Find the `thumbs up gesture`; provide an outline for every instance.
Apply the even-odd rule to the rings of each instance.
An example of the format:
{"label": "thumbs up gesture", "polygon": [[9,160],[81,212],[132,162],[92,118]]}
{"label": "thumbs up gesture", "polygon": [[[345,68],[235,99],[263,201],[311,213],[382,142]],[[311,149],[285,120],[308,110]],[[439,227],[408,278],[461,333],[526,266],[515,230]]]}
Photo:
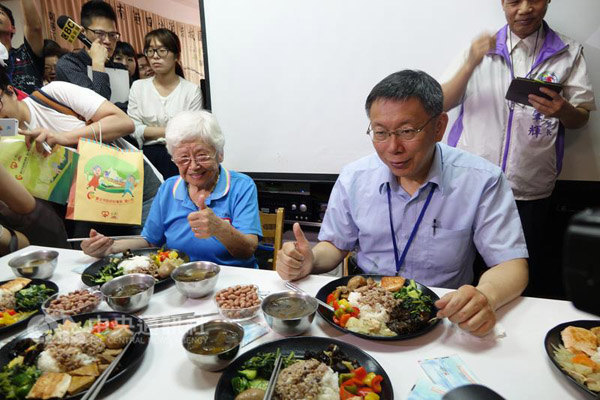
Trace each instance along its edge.
{"label": "thumbs up gesture", "polygon": [[296,241],[294,242],[286,242],[278,252],[276,269],[281,278],[285,280],[294,280],[299,279],[307,275],[312,271],[313,267],[314,258],[312,250],[299,224],[295,223],[293,226],[293,231]]}
{"label": "thumbs up gesture", "polygon": [[215,236],[217,232],[225,222],[216,216],[210,208],[206,206],[205,202],[206,198],[206,194],[200,194],[195,203],[198,207],[198,211],[190,213],[188,216],[188,222],[196,238],[203,239]]}

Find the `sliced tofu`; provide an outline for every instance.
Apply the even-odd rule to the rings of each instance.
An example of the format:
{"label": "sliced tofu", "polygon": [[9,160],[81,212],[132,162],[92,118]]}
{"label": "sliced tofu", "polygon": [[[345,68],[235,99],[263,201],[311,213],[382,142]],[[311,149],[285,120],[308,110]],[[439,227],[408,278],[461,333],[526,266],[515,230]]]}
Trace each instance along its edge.
{"label": "sliced tofu", "polygon": [[386,277],[381,278],[381,286],[387,290],[392,292],[396,292],[400,290],[404,285],[405,281],[405,278],[400,276],[390,276]]}
{"label": "sliced tofu", "polygon": [[97,377],[91,376],[73,376],[70,384],[67,391],[69,395],[74,395],[84,390],[88,389],[92,385],[96,378]]}
{"label": "sliced tofu", "polygon": [[103,354],[111,356],[116,356],[122,352],[124,350],[121,348],[119,349],[108,349],[104,350]]}
{"label": "sliced tofu", "polygon": [[561,332],[561,337],[564,344],[565,348],[573,353],[577,353],[582,352],[590,356],[594,355],[598,346],[598,337],[590,330],[578,327],[569,326]]}
{"label": "sliced tofu", "polygon": [[0,286],[1,289],[5,289],[11,292],[11,293],[15,293],[21,290],[27,286],[31,281],[30,279],[24,278],[17,278],[15,279],[10,281]]}
{"label": "sliced tofu", "polygon": [[66,394],[71,382],[71,376],[65,373],[56,373],[50,372],[42,375],[35,383],[26,397],[28,399],[42,399],[44,400],[54,398],[62,398]]}
{"label": "sliced tofu", "polygon": [[90,376],[95,377],[99,376],[100,372],[99,371],[98,366],[95,362],[91,364],[87,365],[74,370],[68,372],[68,374],[72,376],[72,377],[77,376]]}

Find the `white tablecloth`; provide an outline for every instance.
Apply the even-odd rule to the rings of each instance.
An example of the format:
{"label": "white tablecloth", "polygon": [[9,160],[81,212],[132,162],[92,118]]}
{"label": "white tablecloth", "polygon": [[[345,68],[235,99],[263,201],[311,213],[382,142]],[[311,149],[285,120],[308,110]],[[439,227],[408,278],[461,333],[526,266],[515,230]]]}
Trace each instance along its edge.
{"label": "white tablecloth", "polygon": [[[450,326],[446,321],[427,334],[411,340],[388,342],[371,341],[340,333],[317,315],[307,335],[329,336],[355,345],[371,354],[384,368],[393,382],[395,398],[405,399],[417,379],[425,376],[417,360],[458,354],[482,383],[496,391],[507,399],[559,399],[586,398],[557,371],[547,356],[543,345],[545,333],[557,324],[577,319],[598,319],[598,317],[575,309],[570,302],[522,297],[516,300],[501,309],[498,313],[499,321],[507,335],[500,339],[472,337]],[[181,343],[182,336],[191,326],[153,329],[149,346],[139,368],[117,389],[104,393],[104,399],[214,399],[214,390],[221,374],[208,372],[196,368],[187,358]],[[217,311],[211,296],[197,300],[185,298],[173,286],[154,295],[149,305],[140,315],[162,315],[193,311],[200,313]],[[285,290],[284,283],[275,272],[226,267],[221,270],[216,290],[236,284],[257,284],[262,291],[275,292]],[[58,268],[51,279],[64,292],[84,287],[80,275],[71,270],[89,264],[95,260],[75,250],[60,250]],[[313,295],[333,277],[311,276],[298,282],[299,286]],[[15,254],[0,258],[0,281],[14,278],[8,262]],[[240,350],[240,354],[261,343],[282,338],[273,332],[269,333]],[[433,289],[440,296],[448,291],[444,289]],[[28,252],[38,247],[32,246],[19,252]],[[109,311],[108,305],[103,304],[101,309]],[[1,341],[9,336],[0,336]]]}

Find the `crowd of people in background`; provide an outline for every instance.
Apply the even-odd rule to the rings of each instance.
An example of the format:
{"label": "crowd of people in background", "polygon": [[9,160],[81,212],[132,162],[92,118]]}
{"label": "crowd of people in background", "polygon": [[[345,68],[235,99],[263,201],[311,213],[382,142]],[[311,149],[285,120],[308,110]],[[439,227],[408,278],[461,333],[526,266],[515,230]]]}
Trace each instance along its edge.
{"label": "crowd of people in background", "polygon": [[[102,120],[103,141],[125,148],[137,147],[145,153],[143,222],[147,218],[154,198],[163,180],[180,173],[165,148],[165,128],[170,119],[182,111],[202,110],[202,97],[200,86],[186,80],[180,63],[181,45],[178,36],[170,30],[158,29],[147,33],[143,49],[137,49],[122,39],[117,26],[117,16],[111,5],[101,0],[88,1],[82,6],[78,22],[92,43],[91,48],[83,47],[70,51],[61,47],[56,41],[43,38],[41,15],[35,0],[21,0],[24,26],[17,26],[12,11],[0,3],[0,64],[1,118],[16,118],[19,122],[19,130],[27,136],[28,140],[75,147],[80,137],[90,137],[89,124]],[[0,199],[0,225],[6,228],[0,234],[0,250],[3,254],[31,244],[71,247],[66,243],[67,236],[87,236],[92,228],[109,235],[122,234],[139,234],[142,227],[122,226],[70,221],[64,219],[65,207],[36,198],[32,203],[22,190],[14,191],[20,186],[10,174],[0,171],[0,177],[10,199],[21,199],[24,206],[17,207],[15,201]],[[130,88],[128,101],[111,102],[111,83],[107,69],[127,70]],[[68,107],[82,118],[70,117],[38,104],[28,98],[36,90]],[[48,236],[33,234],[42,214],[58,223],[58,234]],[[11,45],[16,31],[23,32],[24,43],[16,48]],[[52,244],[38,238],[52,236]]]}
{"label": "crowd of people in background", "polygon": [[[544,269],[537,258],[550,196],[560,169],[564,129],[584,126],[596,105],[580,44],[550,29],[544,19],[550,0],[501,1],[507,24],[495,35],[480,35],[455,68],[451,68],[443,85],[422,71],[401,71],[387,77],[372,89],[365,106],[370,122],[368,132],[376,152],[345,167],[334,187],[316,247],[310,246],[298,224],[294,225],[295,243],[286,243],[277,258],[277,272],[286,280],[334,269],[350,251],[357,251],[358,272],[396,274],[403,272],[425,284],[458,289],[438,301],[439,315],[480,336],[494,327],[496,309],[520,295],[530,280],[530,288],[543,283]],[[0,118],[16,118],[27,141],[41,149],[42,144],[76,147],[80,138],[96,139],[96,130],[104,132],[99,140],[125,148],[140,148],[145,156],[141,239],[115,244],[110,235],[140,234],[141,227],[93,224],[78,221],[64,227],[59,206],[32,197],[0,166],[0,251],[8,252],[31,243],[67,247],[66,235],[90,237],[80,245],[87,255],[102,256],[125,249],[154,245],[181,246],[191,256],[225,265],[256,267],[254,252],[261,235],[256,188],[250,177],[222,167],[224,136],[213,115],[204,111],[201,87],[185,79],[180,63],[182,48],[177,34],[165,28],[147,32],[142,49],[136,49],[121,38],[114,9],[102,0],[91,0],[82,6],[79,22],[92,45],[70,52],[43,38],[41,19],[34,0],[21,0],[25,25],[16,27],[10,8],[0,5]],[[508,104],[504,98],[509,82],[517,76],[559,81],[566,86],[561,94],[546,90],[529,95],[529,105]],[[115,100],[109,70],[127,76],[128,98]],[[30,97],[37,90],[71,110],[69,116],[40,104]],[[460,106],[460,116],[450,131],[448,145],[440,143],[449,119],[446,111]],[[13,34],[22,28],[25,42],[15,49],[12,44]],[[482,275],[471,269],[476,256],[485,264]],[[435,219],[425,213],[428,207],[439,215]],[[36,228],[52,226],[52,232]]]}

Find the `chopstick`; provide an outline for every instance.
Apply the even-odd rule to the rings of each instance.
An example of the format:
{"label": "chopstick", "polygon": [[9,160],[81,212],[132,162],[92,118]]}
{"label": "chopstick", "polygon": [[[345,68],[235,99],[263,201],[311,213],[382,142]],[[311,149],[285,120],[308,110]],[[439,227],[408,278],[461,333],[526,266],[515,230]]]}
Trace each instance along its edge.
{"label": "chopstick", "polygon": [[[41,144],[44,149],[47,153],[52,153],[52,147],[45,141],[41,142]],[[23,121],[25,126],[26,126],[27,130],[31,131],[30,125],[25,121]]]}
{"label": "chopstick", "polygon": [[116,356],[115,358],[107,368],[98,378],[92,385],[87,392],[82,398],[81,400],[94,400],[101,390],[105,382],[129,347],[135,340],[135,336],[130,339],[130,340],[121,353]]}
{"label": "chopstick", "polygon": [[143,319],[150,328],[171,327],[185,325],[195,324],[196,322],[188,320],[208,317],[210,316],[219,315],[215,311],[214,313],[202,314],[195,315],[194,313],[186,313],[191,315],[182,314],[162,317],[158,317]]}
{"label": "chopstick", "polygon": [[[296,285],[288,281],[286,281],[285,286],[290,289],[297,292],[304,293],[308,294],[308,293],[300,288]],[[315,297],[315,298],[320,305],[333,312],[334,312],[334,308],[332,307],[328,304],[322,301]]]}
{"label": "chopstick", "polygon": [[[146,238],[140,235],[124,235],[122,236],[107,236],[107,237],[115,240],[130,239],[144,238],[145,239]],[[74,242],[83,241],[89,239],[89,237],[84,237],[86,238],[71,238],[67,239],[67,242]]]}
{"label": "chopstick", "polygon": [[281,365],[282,365],[283,359],[282,354],[283,353],[279,352],[275,362],[273,371],[270,378],[263,400],[271,400],[274,393],[275,388]]}

